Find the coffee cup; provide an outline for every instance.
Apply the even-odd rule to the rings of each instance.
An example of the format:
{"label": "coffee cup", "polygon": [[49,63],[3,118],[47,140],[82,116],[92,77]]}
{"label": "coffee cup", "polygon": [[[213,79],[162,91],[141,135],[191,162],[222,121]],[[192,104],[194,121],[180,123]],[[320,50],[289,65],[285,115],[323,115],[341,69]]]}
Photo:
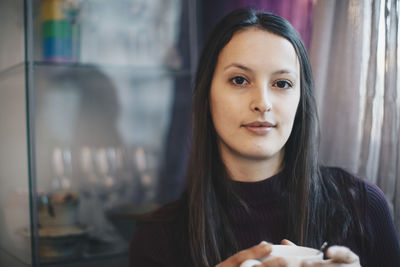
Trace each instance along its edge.
{"label": "coffee cup", "polygon": [[280,257],[284,259],[287,263],[287,267],[300,267],[303,261],[312,260],[323,260],[323,253],[319,250],[307,247],[300,246],[280,245],[272,245],[272,249],[271,253],[267,256],[260,259],[249,259],[243,262],[239,267],[252,267],[261,263],[272,257]]}

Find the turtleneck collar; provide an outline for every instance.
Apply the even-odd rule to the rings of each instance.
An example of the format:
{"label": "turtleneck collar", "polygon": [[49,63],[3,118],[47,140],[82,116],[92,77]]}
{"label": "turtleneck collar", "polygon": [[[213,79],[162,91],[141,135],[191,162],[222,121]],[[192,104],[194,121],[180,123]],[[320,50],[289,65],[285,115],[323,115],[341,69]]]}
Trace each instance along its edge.
{"label": "turtleneck collar", "polygon": [[249,182],[233,181],[234,187],[239,195],[246,203],[250,204],[254,204],[270,202],[279,201],[283,197],[286,190],[284,186],[286,178],[283,171],[282,171],[277,174],[263,180],[255,182]]}

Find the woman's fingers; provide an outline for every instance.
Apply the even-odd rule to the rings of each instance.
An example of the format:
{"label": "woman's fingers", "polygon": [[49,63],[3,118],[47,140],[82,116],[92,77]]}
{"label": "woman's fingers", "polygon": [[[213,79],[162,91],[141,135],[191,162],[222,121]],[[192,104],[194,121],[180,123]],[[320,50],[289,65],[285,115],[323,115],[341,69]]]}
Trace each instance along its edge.
{"label": "woman's fingers", "polygon": [[[360,267],[359,257],[348,248],[341,246],[333,246],[329,247],[326,253],[328,260],[319,260],[303,262],[302,267],[312,266],[313,267],[351,267]],[[260,244],[239,252],[229,258],[223,262],[217,265],[216,267],[237,267],[247,260],[252,259],[259,259],[269,255],[272,250],[272,246],[266,242],[261,242]],[[262,263],[255,266],[260,267],[268,267],[286,266],[286,262],[283,258],[277,257],[270,257]],[[296,246],[294,243],[285,239],[281,241],[281,245],[287,245]]]}
{"label": "woman's fingers", "polygon": [[359,257],[353,252],[349,248],[341,246],[333,246],[329,247],[326,253],[328,260],[321,260],[307,261],[302,263],[301,267],[360,267]]}
{"label": "woman's fingers", "polygon": [[348,248],[343,246],[332,246],[331,248],[330,246],[326,252],[326,256],[334,262],[339,263],[355,263],[359,262],[359,257],[353,252]]}
{"label": "woman's fingers", "polygon": [[270,254],[272,250],[272,249],[271,245],[264,241],[259,244],[250,248],[239,252],[230,257],[226,260],[215,266],[218,267],[234,267],[238,266],[243,262],[248,259],[256,259],[264,257]]}
{"label": "woman's fingers", "polygon": [[358,263],[336,263],[331,260],[318,260],[314,261],[310,261],[304,262],[301,264],[301,267],[360,267],[360,264]]}
{"label": "woman's fingers", "polygon": [[281,242],[282,245],[291,245],[296,246],[296,244],[286,239],[283,239]]}

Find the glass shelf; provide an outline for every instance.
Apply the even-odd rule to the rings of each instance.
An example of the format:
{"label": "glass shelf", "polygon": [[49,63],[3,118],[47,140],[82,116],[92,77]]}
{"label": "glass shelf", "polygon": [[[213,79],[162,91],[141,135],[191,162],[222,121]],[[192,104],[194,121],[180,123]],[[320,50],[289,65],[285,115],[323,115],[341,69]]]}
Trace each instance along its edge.
{"label": "glass shelf", "polygon": [[7,76],[11,73],[12,73],[17,70],[24,66],[25,64],[26,63],[22,62],[20,63],[19,63],[9,66],[8,67],[1,70],[0,71],[0,80],[3,76]]}
{"label": "glass shelf", "polygon": [[[183,184],[184,166],[190,132],[192,82],[197,52],[195,0],[131,0],[32,0],[0,0],[0,12],[6,19],[0,28],[0,32],[10,37],[0,40],[0,125],[0,139],[3,149],[0,154],[0,213],[5,219],[0,222],[0,262],[20,262],[22,266],[92,267],[127,266],[129,242],[139,214],[153,209],[178,195]],[[3,261],[8,255],[10,261]]]}
{"label": "glass shelf", "polygon": [[33,64],[34,67],[62,68],[76,69],[77,72],[81,69],[99,69],[112,71],[116,72],[120,72],[129,73],[134,76],[149,77],[172,76],[183,76],[192,75],[190,69],[180,69],[167,66],[157,66],[153,67],[145,66],[123,65],[103,64],[77,63],[59,62],[57,63],[53,62],[39,61],[35,61]]}

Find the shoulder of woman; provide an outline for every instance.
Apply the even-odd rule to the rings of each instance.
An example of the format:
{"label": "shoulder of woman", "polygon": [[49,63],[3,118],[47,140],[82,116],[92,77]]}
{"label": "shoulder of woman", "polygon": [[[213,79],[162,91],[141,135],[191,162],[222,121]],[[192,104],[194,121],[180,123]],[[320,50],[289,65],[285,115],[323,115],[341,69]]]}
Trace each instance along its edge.
{"label": "shoulder of woman", "polygon": [[325,177],[329,176],[334,182],[342,193],[347,192],[351,195],[352,199],[358,199],[361,203],[365,205],[365,208],[371,212],[373,210],[379,211],[385,213],[389,212],[388,204],[384,194],[380,188],[366,179],[360,177],[345,170],[341,168],[333,167],[324,167],[320,170]]}
{"label": "shoulder of woman", "polygon": [[350,193],[354,194],[359,192],[353,192],[354,190],[357,191],[365,191],[365,186],[368,186],[368,182],[364,179],[356,175],[349,172],[342,168],[336,167],[321,167],[321,173],[324,179],[328,180],[335,184],[339,189],[340,190],[347,189]]}
{"label": "shoulder of woman", "polygon": [[[358,218],[358,222],[362,227],[362,231],[363,241],[361,246],[364,248],[363,256],[370,266],[400,266],[400,250],[397,231],[396,231],[388,203],[384,194],[378,186],[369,181],[340,168],[324,168],[320,170],[324,178],[328,178],[335,183],[347,205],[352,216]],[[384,257],[386,263],[381,262]]]}
{"label": "shoulder of woman", "polygon": [[147,266],[151,263],[162,263],[171,253],[168,246],[169,240],[165,224],[161,223],[154,223],[146,223],[138,225],[136,230],[131,240],[130,245],[130,260],[131,266]]}
{"label": "shoulder of woman", "polygon": [[141,261],[158,263],[167,262],[172,256],[174,252],[175,243],[178,237],[174,235],[177,234],[176,228],[179,224],[177,216],[180,212],[179,210],[180,206],[176,201],[163,206],[155,211],[144,216],[137,222],[137,226],[130,243],[130,261],[135,263],[135,266],[140,266]]}
{"label": "shoulder of woman", "polygon": [[155,223],[155,222],[162,223],[160,222],[166,223],[171,222],[177,219],[178,216],[183,212],[184,212],[184,205],[182,200],[177,200],[165,204],[159,207],[148,213],[144,214],[138,218],[138,224]]}
{"label": "shoulder of woman", "polygon": [[395,227],[391,211],[386,196],[378,186],[364,179],[361,182],[365,189],[365,194],[361,195],[360,200],[363,203],[364,211],[363,223],[365,231],[366,243],[369,244],[364,246],[369,247],[367,251],[369,262],[372,266],[400,266],[400,246],[398,234]]}

